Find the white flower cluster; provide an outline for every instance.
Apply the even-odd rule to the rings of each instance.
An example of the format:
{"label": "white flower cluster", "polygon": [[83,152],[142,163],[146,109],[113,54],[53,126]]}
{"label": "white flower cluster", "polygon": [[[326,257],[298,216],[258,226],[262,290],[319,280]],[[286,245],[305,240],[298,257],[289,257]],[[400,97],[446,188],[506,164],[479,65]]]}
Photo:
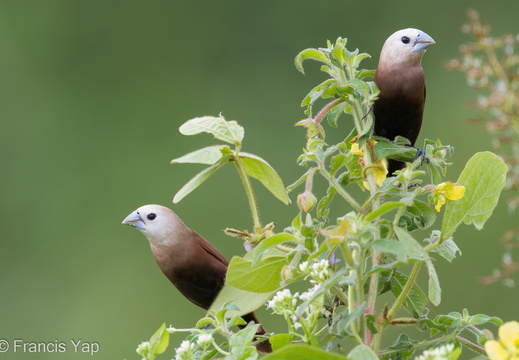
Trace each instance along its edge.
{"label": "white flower cluster", "polygon": [[[303,328],[306,330],[312,330],[322,315],[322,310],[324,299],[324,294],[313,298],[320,286],[318,284],[299,295],[299,293],[292,294],[289,289],[285,289],[278,292],[267,304],[267,308],[272,309],[274,313],[286,316],[292,322],[294,329]],[[306,306],[302,316],[300,317],[296,316],[297,310],[297,304],[298,300],[305,302],[312,299],[314,300]]]}
{"label": "white flower cluster", "polygon": [[418,356],[415,360],[450,360],[450,356],[451,356],[454,349],[454,344],[447,344],[442,346],[431,349],[425,350],[422,355]]}
{"label": "white flower cluster", "polygon": [[180,345],[175,351],[176,352],[174,360],[192,360],[194,354],[195,348],[195,344],[190,342],[191,341],[184,340]]}
{"label": "white flower cluster", "polygon": [[204,348],[204,349],[211,345],[213,338],[211,334],[210,334],[205,333],[198,336],[197,343],[200,347]]}
{"label": "white flower cluster", "polygon": [[136,352],[140,355],[142,355],[144,359],[147,358],[151,350],[151,344],[149,341],[145,341],[138,345]]}
{"label": "white flower cluster", "polygon": [[289,314],[293,313],[297,303],[297,299],[299,295],[298,293],[292,294],[289,289],[283,289],[285,290],[278,291],[276,295],[267,303],[267,308],[272,309],[274,313],[283,315],[284,314]]}
{"label": "white flower cluster", "polygon": [[329,261],[325,259],[319,261],[310,265],[308,261],[303,262],[299,266],[299,270],[305,274],[311,276],[311,282],[315,284],[322,284],[331,277],[332,273],[331,265]]}

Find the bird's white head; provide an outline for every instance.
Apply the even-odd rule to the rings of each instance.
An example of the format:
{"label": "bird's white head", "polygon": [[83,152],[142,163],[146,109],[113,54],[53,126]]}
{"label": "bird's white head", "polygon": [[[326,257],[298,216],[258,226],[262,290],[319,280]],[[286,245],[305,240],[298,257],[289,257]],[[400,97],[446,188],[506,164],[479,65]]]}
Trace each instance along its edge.
{"label": "bird's white head", "polygon": [[121,223],[132,226],[140,230],[152,244],[159,244],[172,241],[179,238],[182,233],[189,230],[175,213],[170,209],[160,205],[151,204],[142,206],[127,216]]}
{"label": "bird's white head", "polygon": [[408,65],[420,65],[421,60],[426,49],[430,46],[435,43],[431,36],[420,30],[412,28],[407,28],[395,32],[386,40],[383,46],[380,57],[380,64],[383,64],[387,66],[407,64]]}

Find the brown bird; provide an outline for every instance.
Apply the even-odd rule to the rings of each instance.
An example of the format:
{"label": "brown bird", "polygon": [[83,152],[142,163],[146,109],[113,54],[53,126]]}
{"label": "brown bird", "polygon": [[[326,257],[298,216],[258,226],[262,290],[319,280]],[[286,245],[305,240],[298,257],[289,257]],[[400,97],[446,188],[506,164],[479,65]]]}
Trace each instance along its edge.
{"label": "brown bird", "polygon": [[[374,76],[374,80],[380,91],[380,97],[375,101],[373,110],[375,119],[374,130],[374,135],[384,137],[393,141],[397,135],[407,138],[413,146],[414,145],[421,129],[426,93],[426,89],[423,69],[421,65],[421,60],[426,49],[435,42],[429,35],[418,29],[408,28],[393,33],[385,42],[381,51],[378,67]],[[388,164],[388,171],[391,176],[395,171],[403,168],[405,163],[400,161],[389,159]]]}
{"label": "brown bird", "polygon": [[[189,300],[196,305],[207,310],[211,305],[224,285],[227,270],[228,262],[209,242],[196,232],[187,227],[173,211],[166,207],[158,205],[146,205],[139,208],[126,217],[122,223],[132,226],[140,230],[146,237],[150,244],[151,250],[157,264],[164,274],[177,289]],[[257,349],[261,352],[271,352],[272,348],[268,340],[256,344]],[[253,312],[242,316],[247,323],[254,321],[256,325],[260,323]],[[258,330],[257,335],[263,335],[267,333],[261,325]]]}

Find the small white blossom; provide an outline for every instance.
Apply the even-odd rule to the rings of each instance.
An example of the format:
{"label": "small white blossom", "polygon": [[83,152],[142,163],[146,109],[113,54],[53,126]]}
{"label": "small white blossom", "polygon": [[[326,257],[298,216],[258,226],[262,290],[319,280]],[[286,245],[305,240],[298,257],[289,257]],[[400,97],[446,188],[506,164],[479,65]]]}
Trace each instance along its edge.
{"label": "small white blossom", "polygon": [[190,342],[186,340],[185,339],[175,351],[176,353],[174,360],[192,360],[194,353],[195,348],[195,344]]}
{"label": "small white blossom", "polygon": [[328,260],[324,259],[323,259],[318,262],[311,265],[310,275],[312,278],[312,282],[315,283],[323,283],[331,277],[332,273],[330,264]]}
{"label": "small white blossom", "polygon": [[198,345],[204,348],[208,347],[212,342],[213,338],[211,334],[206,333],[204,334],[199,335],[197,341]]}
{"label": "small white blossom", "polygon": [[310,299],[315,293],[318,290],[319,286],[320,285],[315,285],[315,286],[309,289],[305,292],[303,293],[299,296],[301,300],[306,301]]}
{"label": "small white blossom", "polygon": [[294,329],[297,330],[297,329],[302,327],[301,323],[298,320],[297,316],[295,315],[291,315],[290,318],[292,321]]}
{"label": "small white blossom", "polygon": [[303,261],[299,266],[299,270],[304,273],[307,274],[309,274],[310,269],[309,262],[307,261]]}
{"label": "small white blossom", "polygon": [[144,341],[146,342],[143,342],[137,347],[136,352],[140,355],[141,355],[145,358],[148,356],[151,349],[151,343],[148,341]]}
{"label": "small white blossom", "polygon": [[298,292],[292,295],[289,289],[283,289],[285,290],[278,291],[276,295],[267,303],[267,308],[272,309],[274,313],[278,314],[282,314],[289,313],[293,312],[297,302]]}
{"label": "small white blossom", "polygon": [[319,284],[324,282],[330,278],[332,274],[331,266],[329,260],[323,259],[319,261],[311,264],[307,260],[299,265],[299,270],[306,275],[310,275],[311,279],[310,281],[315,284]]}
{"label": "small white blossom", "polygon": [[452,344],[449,344],[431,349],[425,350],[422,355],[418,356],[415,360],[450,360],[450,356],[452,355],[454,349],[454,345]]}

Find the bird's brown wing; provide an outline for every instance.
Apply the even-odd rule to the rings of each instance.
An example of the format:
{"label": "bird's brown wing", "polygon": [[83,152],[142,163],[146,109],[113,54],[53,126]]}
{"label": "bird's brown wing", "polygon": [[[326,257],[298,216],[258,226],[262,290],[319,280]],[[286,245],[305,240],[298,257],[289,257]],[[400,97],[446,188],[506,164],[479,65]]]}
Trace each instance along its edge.
{"label": "bird's brown wing", "polygon": [[222,263],[227,267],[229,263],[221,253],[210,243],[204,238],[200,235],[194,231],[193,232],[193,239],[205,252],[213,257],[218,261]]}
{"label": "bird's brown wing", "polygon": [[[175,285],[182,293],[187,298],[195,304],[207,310],[216,298],[221,289],[224,285],[228,262],[211,244],[200,235],[192,230],[192,241],[195,250],[192,254],[187,266],[180,266],[176,269],[174,278],[176,283]],[[193,266],[192,262],[197,262],[196,266]]]}

